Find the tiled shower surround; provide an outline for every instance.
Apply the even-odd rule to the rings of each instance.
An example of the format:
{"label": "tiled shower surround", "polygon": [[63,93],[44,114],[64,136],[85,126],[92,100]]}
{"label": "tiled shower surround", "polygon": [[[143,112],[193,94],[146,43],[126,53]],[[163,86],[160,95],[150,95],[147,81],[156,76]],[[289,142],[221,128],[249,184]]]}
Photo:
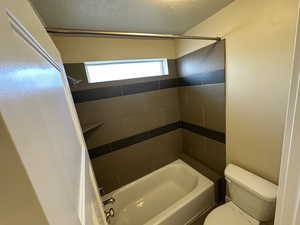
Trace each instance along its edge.
{"label": "tiled shower surround", "polygon": [[65,64],[66,73],[82,81],[78,87],[71,89],[81,125],[103,122],[103,126],[85,134],[86,141],[99,185],[104,187],[105,192],[109,192],[145,175],[177,159],[183,153],[200,162],[217,173],[222,174],[225,166],[225,42],[221,41],[217,43],[198,50],[175,60],[168,60],[169,68],[169,75],[165,76],[92,84],[88,84],[83,63]]}

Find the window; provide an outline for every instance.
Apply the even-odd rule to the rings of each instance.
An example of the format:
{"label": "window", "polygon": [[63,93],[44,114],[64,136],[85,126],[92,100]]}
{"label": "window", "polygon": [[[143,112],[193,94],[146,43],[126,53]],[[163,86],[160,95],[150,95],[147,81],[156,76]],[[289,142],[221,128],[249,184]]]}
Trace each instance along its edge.
{"label": "window", "polygon": [[155,76],[168,75],[168,70],[167,59],[140,59],[136,60],[124,60],[106,61],[90,62],[86,62],[85,65],[87,73],[88,81],[90,83],[102,82],[111,81],[121,80],[135,78],[148,77]]}

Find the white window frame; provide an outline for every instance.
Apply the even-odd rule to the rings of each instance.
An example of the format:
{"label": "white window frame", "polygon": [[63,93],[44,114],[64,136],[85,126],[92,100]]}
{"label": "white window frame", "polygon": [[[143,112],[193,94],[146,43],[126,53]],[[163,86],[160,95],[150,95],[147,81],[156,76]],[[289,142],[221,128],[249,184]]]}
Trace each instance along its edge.
{"label": "white window frame", "polygon": [[88,67],[90,65],[106,65],[119,64],[136,63],[155,62],[160,62],[162,67],[162,74],[153,75],[149,76],[139,77],[133,77],[128,79],[134,79],[159,76],[169,75],[168,65],[168,61],[167,58],[152,58],[148,59],[141,59],[121,60],[116,60],[100,61],[96,61],[84,62],[88,83],[100,83],[118,81],[125,80],[127,79],[123,79],[107,81],[92,82],[90,78],[90,77],[87,66]]}

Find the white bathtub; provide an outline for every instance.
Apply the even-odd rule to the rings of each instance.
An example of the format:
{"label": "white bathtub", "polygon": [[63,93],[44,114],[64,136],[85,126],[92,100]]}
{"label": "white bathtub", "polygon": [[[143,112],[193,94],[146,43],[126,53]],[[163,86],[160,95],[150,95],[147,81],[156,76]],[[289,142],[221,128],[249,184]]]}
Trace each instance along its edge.
{"label": "white bathtub", "polygon": [[182,225],[191,223],[200,215],[215,205],[214,186],[213,182],[199,173],[181,160],[177,160],[115,191],[103,197],[103,200],[113,196],[117,201],[112,204],[108,204],[106,208],[113,208],[116,216],[112,218],[111,225]]}

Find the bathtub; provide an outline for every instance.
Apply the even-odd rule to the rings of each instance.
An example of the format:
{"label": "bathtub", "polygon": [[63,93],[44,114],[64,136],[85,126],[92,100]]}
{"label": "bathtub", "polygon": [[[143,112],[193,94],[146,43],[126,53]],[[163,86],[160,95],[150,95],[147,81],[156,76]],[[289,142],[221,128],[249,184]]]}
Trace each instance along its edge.
{"label": "bathtub", "polygon": [[115,215],[111,220],[111,225],[180,225],[189,224],[215,205],[214,183],[207,178],[199,173],[181,160],[177,160],[173,162],[111,193],[104,196],[103,200],[112,197],[116,200],[113,204],[107,204],[106,209],[113,207]]}

